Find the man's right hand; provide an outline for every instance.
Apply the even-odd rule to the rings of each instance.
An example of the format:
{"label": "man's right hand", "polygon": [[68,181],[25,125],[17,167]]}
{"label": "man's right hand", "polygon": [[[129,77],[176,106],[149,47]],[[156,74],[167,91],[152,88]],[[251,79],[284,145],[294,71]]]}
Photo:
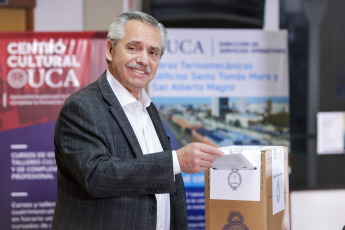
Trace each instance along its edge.
{"label": "man's right hand", "polygon": [[192,174],[202,172],[206,170],[212,166],[212,162],[215,160],[216,156],[224,156],[224,153],[220,150],[210,145],[199,143],[192,143],[183,147],[176,151],[180,166],[182,172]]}

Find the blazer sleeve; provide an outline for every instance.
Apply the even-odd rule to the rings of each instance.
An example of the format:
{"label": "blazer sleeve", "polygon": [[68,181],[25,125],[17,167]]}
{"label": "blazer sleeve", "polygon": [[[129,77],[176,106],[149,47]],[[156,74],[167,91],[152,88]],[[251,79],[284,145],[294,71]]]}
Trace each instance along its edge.
{"label": "blazer sleeve", "polygon": [[172,155],[170,150],[158,153],[145,155],[135,154],[122,130],[103,102],[99,101],[95,101],[91,98],[79,96],[80,97],[72,97],[67,100],[61,110],[58,118],[56,124],[54,140],[56,152],[56,160],[60,177],[65,182],[69,181],[74,186],[78,186],[91,196],[98,197],[108,197],[135,194],[173,193],[175,189],[173,170]]}

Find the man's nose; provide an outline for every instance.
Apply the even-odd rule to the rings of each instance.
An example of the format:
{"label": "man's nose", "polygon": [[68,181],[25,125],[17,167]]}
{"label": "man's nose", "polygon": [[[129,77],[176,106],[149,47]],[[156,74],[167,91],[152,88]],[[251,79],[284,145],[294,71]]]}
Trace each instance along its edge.
{"label": "man's nose", "polygon": [[143,52],[145,51],[138,53],[138,55],[136,59],[136,62],[146,66],[147,65],[149,64],[149,58],[147,52]]}

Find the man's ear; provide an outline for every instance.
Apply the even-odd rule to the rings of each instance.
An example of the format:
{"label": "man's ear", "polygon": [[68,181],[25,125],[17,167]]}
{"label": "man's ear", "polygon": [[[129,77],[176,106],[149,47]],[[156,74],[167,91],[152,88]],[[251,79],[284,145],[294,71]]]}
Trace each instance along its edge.
{"label": "man's ear", "polygon": [[112,46],[111,40],[109,39],[107,40],[106,53],[106,57],[108,61],[112,61],[112,53],[114,52],[114,48]]}

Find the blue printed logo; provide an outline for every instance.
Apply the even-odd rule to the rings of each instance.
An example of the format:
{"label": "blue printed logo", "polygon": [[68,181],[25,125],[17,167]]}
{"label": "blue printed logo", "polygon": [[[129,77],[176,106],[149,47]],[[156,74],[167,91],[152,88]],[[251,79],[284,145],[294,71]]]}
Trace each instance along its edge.
{"label": "blue printed logo", "polygon": [[231,211],[227,219],[228,223],[221,229],[224,230],[249,230],[249,229],[244,223],[244,218],[240,211]]}
{"label": "blue printed logo", "polygon": [[166,50],[170,53],[174,53],[181,52],[185,54],[203,54],[204,52],[204,50],[201,41],[193,41],[189,39],[185,39],[183,40],[168,40]]}

